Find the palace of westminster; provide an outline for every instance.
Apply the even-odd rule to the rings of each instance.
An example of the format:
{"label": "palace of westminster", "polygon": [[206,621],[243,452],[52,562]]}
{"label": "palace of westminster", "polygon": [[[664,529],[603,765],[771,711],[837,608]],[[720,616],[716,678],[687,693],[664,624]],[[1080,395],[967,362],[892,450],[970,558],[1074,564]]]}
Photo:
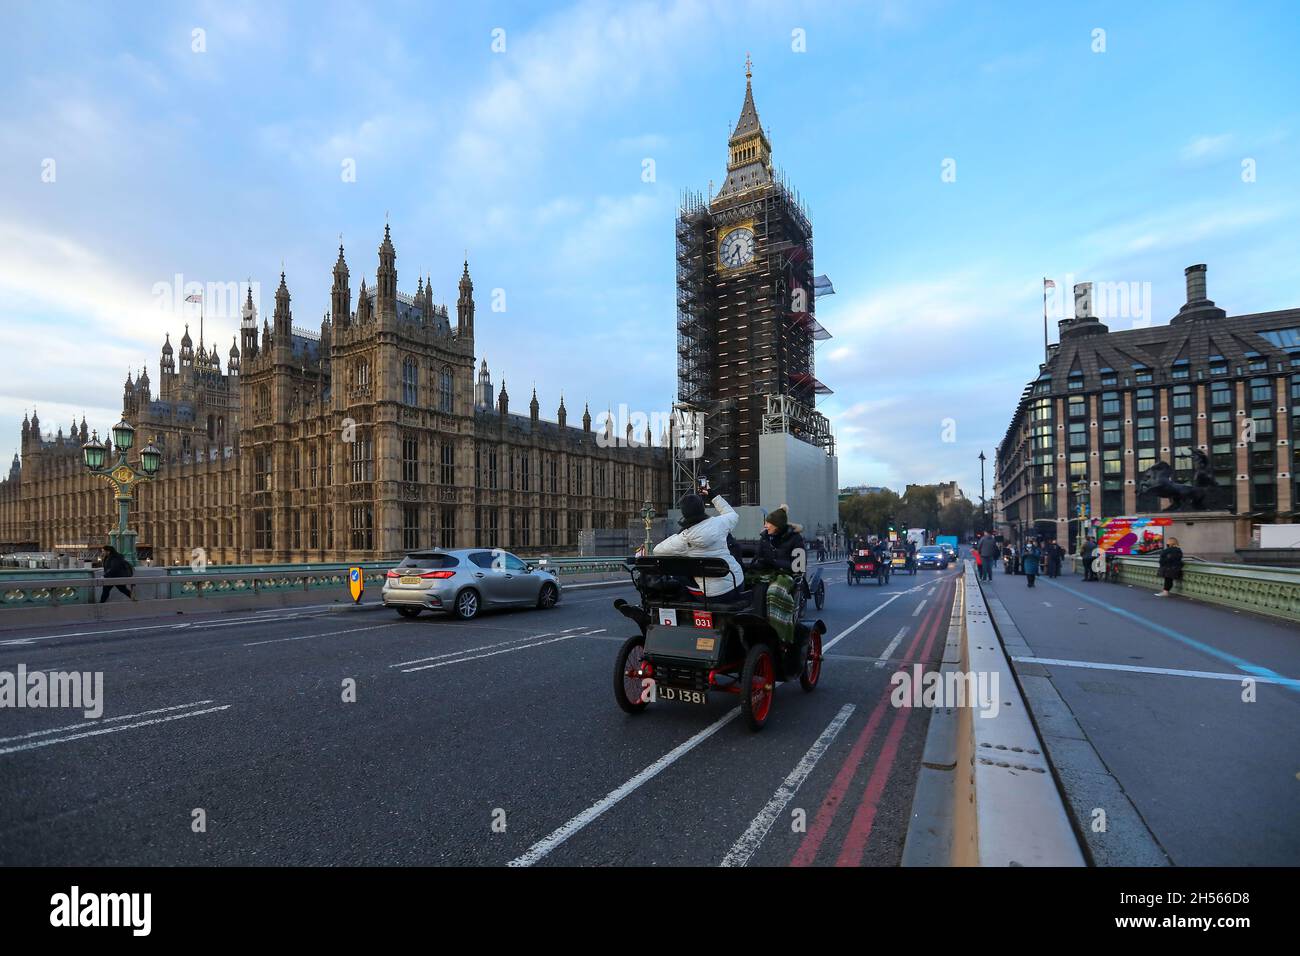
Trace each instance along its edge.
{"label": "palace of westminster", "polygon": [[[342,246],[334,266],[329,308],[318,333],[293,326],[288,287],[282,273],[271,321],[258,326],[251,288],[244,304],[240,340],[230,348],[224,373],[217,347],[194,346],[187,327],[176,352],[168,337],[162,347],[157,395],[146,371],[125,382],[122,413],[141,437],[131,455],[150,438],[164,454],[157,477],[138,486],[130,517],[142,554],[158,564],[187,564],[198,547],[216,564],[348,561],[388,558],[419,547],[501,547],[525,554],[576,552],[581,529],[627,528],[648,501],[661,515],[670,505],[669,451],[642,435],[593,432],[589,409],[578,427],[569,425],[562,397],[554,421],[542,420],[535,389],[526,415],[511,412],[504,380],[495,399],[485,359],[475,372],[473,287],[467,262],[460,279],[454,326],[422,277],[414,295],[398,292],[395,250],[386,225],[373,287],[362,280],[355,302]],[[35,413],[22,423],[21,448],[0,488],[0,551],[84,552],[106,541],[116,514],[109,485],[90,475],[81,458],[88,436],[85,420],[49,435]]]}

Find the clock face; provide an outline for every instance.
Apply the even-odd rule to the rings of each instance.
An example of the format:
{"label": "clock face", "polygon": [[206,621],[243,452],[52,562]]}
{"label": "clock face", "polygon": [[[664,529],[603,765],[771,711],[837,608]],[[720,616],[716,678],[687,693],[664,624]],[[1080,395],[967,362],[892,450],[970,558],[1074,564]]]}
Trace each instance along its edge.
{"label": "clock face", "polygon": [[753,260],[755,243],[753,229],[741,227],[733,230],[724,236],[719,247],[719,258],[722,265],[729,268],[737,268],[746,264]]}

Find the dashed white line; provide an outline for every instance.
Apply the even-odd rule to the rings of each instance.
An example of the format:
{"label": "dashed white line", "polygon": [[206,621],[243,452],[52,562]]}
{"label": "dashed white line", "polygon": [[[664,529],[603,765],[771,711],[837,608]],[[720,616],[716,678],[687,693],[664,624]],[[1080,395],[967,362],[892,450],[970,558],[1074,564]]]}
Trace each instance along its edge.
{"label": "dashed white line", "polygon": [[486,653],[467,656],[458,656],[454,659],[413,667],[403,668],[402,673],[409,673],[477,660],[531,648],[560,642],[603,632],[603,629],[597,631],[567,634],[545,640],[508,647]]}
{"label": "dashed white line", "polygon": [[[143,712],[104,718],[90,726],[98,726],[104,723],[131,719],[180,710],[212,703],[212,699],[150,710]],[[89,724],[84,722],[78,724],[46,729],[6,738],[0,738],[0,744],[25,739],[73,730],[81,730]]]}
{"label": "dashed white line", "polygon": [[787,777],[722,860],[720,867],[745,866],[764,840],[772,825],[845,725],[855,709],[854,704],[845,704]]}
{"label": "dashed white line", "polygon": [[898,646],[910,627],[904,626],[899,631],[888,646],[884,650],[875,664],[875,668],[883,668],[888,664],[893,652]]}
{"label": "dashed white line", "polygon": [[227,710],[233,705],[222,705],[217,707],[166,716],[113,727],[99,727],[95,729],[62,737],[33,741],[28,743],[6,748],[0,748],[0,756],[18,752],[31,750],[55,744],[73,741],[90,737],[168,722],[174,720],[203,715]]}
{"label": "dashed white line", "polygon": [[246,643],[242,646],[248,647],[264,645],[274,643],[303,640],[329,636],[367,631],[397,626],[401,622],[395,621],[380,625],[358,628],[351,628],[334,631],[283,638],[272,639]]}
{"label": "dashed white line", "polygon": [[922,600],[918,605],[911,616],[915,617],[919,616],[925,607],[928,602],[928,598]]}
{"label": "dashed white line", "polygon": [[1218,672],[1212,672],[1083,661],[1078,661],[1022,656],[1015,656],[1011,658],[1014,662],[1114,671],[1182,677],[1229,680],[1239,683],[1249,680],[1263,684],[1276,684],[1300,689],[1300,680],[1278,676],[1260,676]]}
{"label": "dashed white line", "polygon": [[739,715],[740,711],[736,706],[712,724],[657,760],[593,805],[564,824],[523,854],[507,864],[512,867],[532,866],[619,802],[714,734]]}

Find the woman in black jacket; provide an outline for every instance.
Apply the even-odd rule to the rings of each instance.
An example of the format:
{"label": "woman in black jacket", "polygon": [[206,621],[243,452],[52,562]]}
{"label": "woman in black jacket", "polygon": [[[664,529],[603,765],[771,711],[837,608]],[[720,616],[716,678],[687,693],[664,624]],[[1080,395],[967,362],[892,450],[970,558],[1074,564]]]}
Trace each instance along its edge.
{"label": "woman in black jacket", "polygon": [[1170,595],[1175,580],[1181,578],[1183,565],[1183,554],[1176,537],[1170,537],[1165,548],[1161,552],[1159,563],[1159,572],[1164,581],[1164,587],[1162,591],[1155,592],[1155,596],[1166,597]]}

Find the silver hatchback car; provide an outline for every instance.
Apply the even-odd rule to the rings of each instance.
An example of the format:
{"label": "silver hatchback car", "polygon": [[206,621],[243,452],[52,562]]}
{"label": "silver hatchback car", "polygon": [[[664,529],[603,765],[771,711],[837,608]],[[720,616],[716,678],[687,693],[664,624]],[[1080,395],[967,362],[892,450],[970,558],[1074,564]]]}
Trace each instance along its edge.
{"label": "silver hatchback car", "polygon": [[553,572],[532,567],[513,554],[496,549],[428,549],[408,554],[399,565],[387,572],[382,592],[384,607],[393,607],[406,618],[416,618],[422,610],[444,611],[464,620],[474,619],[483,609],[529,606],[545,609],[552,607],[559,601],[561,589],[557,576]]}

